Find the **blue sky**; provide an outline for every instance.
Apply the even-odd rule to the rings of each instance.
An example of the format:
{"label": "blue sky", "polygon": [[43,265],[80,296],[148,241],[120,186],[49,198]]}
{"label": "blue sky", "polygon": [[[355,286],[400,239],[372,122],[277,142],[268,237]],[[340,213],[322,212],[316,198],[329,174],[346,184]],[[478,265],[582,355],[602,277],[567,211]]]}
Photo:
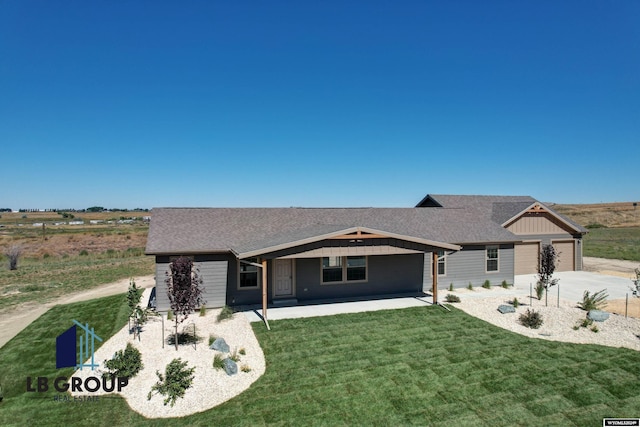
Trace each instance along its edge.
{"label": "blue sky", "polygon": [[203,206],[412,206],[426,194],[529,194],[545,202],[576,203],[640,200],[640,1],[325,1],[321,2],[223,1],[35,1],[3,0],[0,7],[0,207],[21,208]]}

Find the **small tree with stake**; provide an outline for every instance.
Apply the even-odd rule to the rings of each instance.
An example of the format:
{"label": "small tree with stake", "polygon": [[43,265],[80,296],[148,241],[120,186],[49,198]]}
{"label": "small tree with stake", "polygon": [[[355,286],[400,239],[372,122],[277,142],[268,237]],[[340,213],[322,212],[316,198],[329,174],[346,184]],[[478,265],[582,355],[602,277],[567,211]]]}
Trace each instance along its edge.
{"label": "small tree with stake", "polygon": [[147,321],[150,314],[152,314],[148,308],[143,308],[139,305],[140,299],[143,293],[143,289],[138,287],[133,279],[131,277],[127,295],[127,302],[129,309],[129,318],[132,319],[134,324],[133,328],[134,339],[137,337],[140,341],[140,332],[142,327]]}
{"label": "small tree with stake", "polygon": [[193,261],[187,257],[180,257],[169,264],[169,271],[166,272],[166,278],[167,292],[171,309],[175,316],[175,341],[176,351],[178,348],[178,323],[183,321],[198,307],[206,303],[202,295],[203,289],[201,288],[202,280],[199,276],[199,272],[193,265]]}
{"label": "small tree with stake", "polygon": [[548,306],[548,292],[549,288],[557,284],[560,279],[553,279],[552,277],[554,272],[555,272],[557,260],[559,254],[552,245],[548,244],[543,246],[540,255],[540,261],[538,267],[538,283],[545,289],[545,306]]}

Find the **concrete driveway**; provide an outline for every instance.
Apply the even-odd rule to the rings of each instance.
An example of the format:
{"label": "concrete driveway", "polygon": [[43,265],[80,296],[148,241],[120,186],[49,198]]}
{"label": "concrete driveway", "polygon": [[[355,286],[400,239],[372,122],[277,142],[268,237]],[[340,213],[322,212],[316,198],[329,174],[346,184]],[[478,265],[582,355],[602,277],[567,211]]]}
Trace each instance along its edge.
{"label": "concrete driveway", "polygon": [[[573,271],[555,273],[553,277],[559,279],[559,284],[550,289],[550,295],[557,296],[559,285],[560,298],[576,302],[581,301],[585,290],[591,293],[606,289],[609,296],[608,300],[624,299],[627,293],[632,297],[630,288],[632,284],[631,279],[583,271]],[[537,276],[533,274],[515,276],[515,288],[528,294],[530,284],[535,288],[537,280]]]}

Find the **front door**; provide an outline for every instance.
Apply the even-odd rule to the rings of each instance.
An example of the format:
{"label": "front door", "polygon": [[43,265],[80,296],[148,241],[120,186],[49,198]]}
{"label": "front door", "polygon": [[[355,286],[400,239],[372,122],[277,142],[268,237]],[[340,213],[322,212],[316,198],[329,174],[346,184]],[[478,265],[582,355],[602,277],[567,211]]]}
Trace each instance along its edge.
{"label": "front door", "polygon": [[293,296],[293,268],[291,259],[274,259],[275,279],[274,297]]}

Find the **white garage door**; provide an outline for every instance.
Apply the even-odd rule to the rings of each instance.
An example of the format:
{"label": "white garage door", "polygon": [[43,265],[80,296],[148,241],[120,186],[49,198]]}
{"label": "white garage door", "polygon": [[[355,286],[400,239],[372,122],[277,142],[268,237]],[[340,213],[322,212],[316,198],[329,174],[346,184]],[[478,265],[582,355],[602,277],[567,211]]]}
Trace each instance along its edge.
{"label": "white garage door", "polygon": [[537,273],[537,269],[539,256],[539,242],[534,242],[532,243],[523,243],[515,245],[515,259],[514,274],[519,275],[524,274]]}
{"label": "white garage door", "polygon": [[557,272],[566,271],[574,271],[574,261],[575,259],[574,246],[575,248],[574,241],[558,242],[555,241],[552,243],[558,254],[558,261],[556,269]]}

